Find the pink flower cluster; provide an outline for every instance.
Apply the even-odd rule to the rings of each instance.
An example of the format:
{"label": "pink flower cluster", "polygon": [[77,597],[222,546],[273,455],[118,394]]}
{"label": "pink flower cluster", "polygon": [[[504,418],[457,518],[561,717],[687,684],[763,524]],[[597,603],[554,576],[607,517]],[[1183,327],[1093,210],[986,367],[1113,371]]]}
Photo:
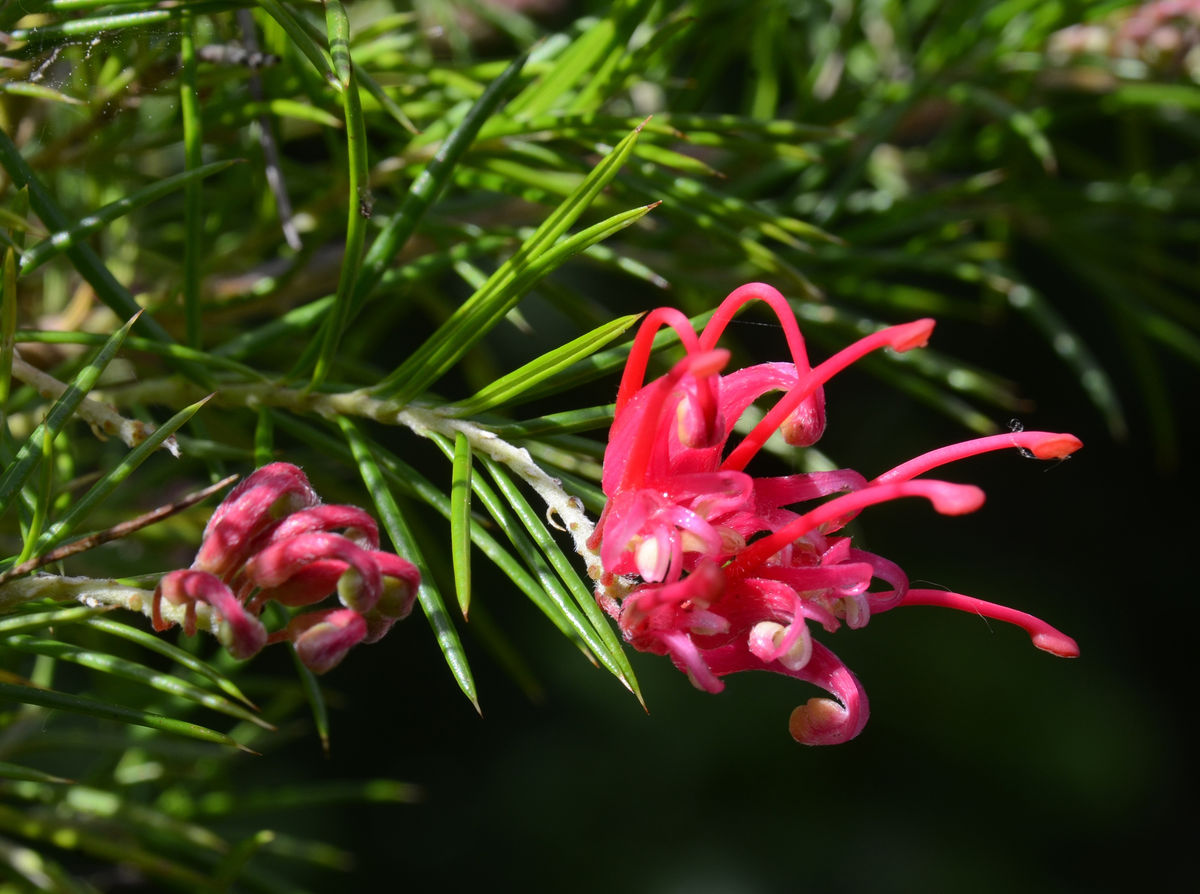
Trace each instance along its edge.
{"label": "pink flower cluster", "polygon": [[[418,569],[405,559],[380,550],[377,524],[364,510],[351,506],[323,504],[299,467],[285,463],[273,463],[258,469],[230,492],[208,521],[199,550],[190,568],[168,572],[156,588],[152,604],[152,621],[158,631],[171,626],[162,616],[162,601],[185,607],[184,629],[190,636],[195,629],[197,603],[206,604],[218,623],[218,637],[235,658],[245,659],[273,642],[291,641],[304,664],[319,674],[335,667],[355,644],[376,642],[411,611],[420,581]],[[290,608],[314,605],[336,591],[343,606],[295,615],[285,628],[270,635],[259,618],[265,604],[272,600]]]}
{"label": "pink flower cluster", "polygon": [[[832,634],[841,624],[861,628],[877,613],[905,605],[943,605],[1015,623],[1030,633],[1036,646],[1059,656],[1077,656],[1075,641],[1030,615],[955,593],[910,588],[903,570],[887,559],[854,547],[839,531],[865,507],[905,497],[926,498],[940,514],[957,515],[977,510],[985,497],[978,487],[918,477],[950,461],[1002,448],[1017,448],[1043,459],[1066,457],[1082,445],[1073,435],[1027,431],[980,438],[929,452],[869,480],[852,469],[755,478],[743,470],[775,431],[799,448],[814,444],[825,430],[824,383],[864,354],[887,346],[902,352],[925,345],[935,323],[921,319],[870,334],[812,369],[794,314],[778,290],[754,282],[732,292],[699,335],[680,311],[662,307],[648,314],[637,334],[619,389],[601,480],[608,502],[588,546],[599,551],[604,574],[596,593],[635,649],[669,656],[699,689],[718,693],[724,675],[747,670],[767,670],[812,682],[837,699],[817,698],[795,709],[788,724],[795,739],[806,744],[839,744],[859,734],[868,717],[867,699],[859,682],[834,654],[811,636],[813,624]],[[724,373],[730,354],[716,345],[735,312],[752,299],[766,302],[779,318],[790,349],[791,362],[770,362]],[[643,383],[654,336],[664,324],[678,332],[686,355],[662,377]],[[773,391],[783,395],[745,437],[731,446],[734,427],[754,402]]]}

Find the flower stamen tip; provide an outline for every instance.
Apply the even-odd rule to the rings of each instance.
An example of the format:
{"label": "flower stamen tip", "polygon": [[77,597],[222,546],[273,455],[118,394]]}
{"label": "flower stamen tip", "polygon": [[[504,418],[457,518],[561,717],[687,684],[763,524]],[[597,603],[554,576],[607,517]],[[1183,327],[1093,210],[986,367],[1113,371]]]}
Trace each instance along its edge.
{"label": "flower stamen tip", "polygon": [[1074,639],[1058,631],[1038,632],[1032,636],[1033,645],[1037,648],[1063,658],[1077,658],[1080,654],[1079,646]]}
{"label": "flower stamen tip", "polygon": [[963,485],[943,483],[945,486],[938,488],[931,496],[931,500],[937,512],[944,515],[959,515],[968,514],[977,510],[982,506],[986,498],[985,492],[979,487],[972,485]]}
{"label": "flower stamen tip", "polygon": [[1082,441],[1073,435],[1065,433],[1048,434],[1047,437],[1029,448],[1037,459],[1058,459],[1065,458],[1079,449],[1083,446]]}
{"label": "flower stamen tip", "polygon": [[845,708],[834,700],[826,698],[811,698],[806,703],[795,708],[789,718],[789,732],[797,742],[807,745],[839,744],[847,739],[844,733],[847,713]]}
{"label": "flower stamen tip", "polygon": [[926,346],[937,321],[930,318],[923,318],[907,324],[898,325],[889,330],[891,337],[888,342],[891,348],[899,353]]}

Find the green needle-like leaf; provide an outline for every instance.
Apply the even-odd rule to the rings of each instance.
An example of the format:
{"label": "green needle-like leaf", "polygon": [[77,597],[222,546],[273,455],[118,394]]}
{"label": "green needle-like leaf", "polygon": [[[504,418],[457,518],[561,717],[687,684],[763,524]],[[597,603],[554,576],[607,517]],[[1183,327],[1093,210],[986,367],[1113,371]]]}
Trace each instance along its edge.
{"label": "green needle-like leaf", "polygon": [[535,385],[551,377],[577,361],[589,356],[625,332],[641,317],[639,313],[615,319],[568,343],[543,355],[483,388],[472,397],[451,406],[456,415],[465,416],[476,415],[514,401]]}
{"label": "green needle-like leaf", "polygon": [[353,294],[363,258],[362,253],[372,201],[369,187],[365,120],[349,46],[349,22],[344,6],[337,0],[325,0],[326,19],[329,47],[342,97],[347,145],[349,202],[344,252],[335,301],[324,327],[320,351],[312,378],[312,385],[317,386],[323,382],[336,355],[344,330],[350,319],[353,305]]}
{"label": "green needle-like leaf", "polygon": [[409,525],[400,512],[375,458],[365,438],[350,419],[340,416],[337,421],[352,451],[367,490],[371,494],[384,526],[396,550],[417,566],[421,574],[421,582],[418,592],[418,599],[432,627],[451,671],[462,690],[478,711],[480,710],[474,680],[461,641],[448,613],[429,566],[418,547]]}
{"label": "green needle-like leaf", "polygon": [[[227,694],[251,707],[255,706],[228,677],[194,655],[148,632],[106,617],[93,617],[97,613],[106,609],[86,609],[90,613],[83,622],[88,626],[128,641],[168,658],[183,667],[211,681]],[[84,609],[72,609],[64,611],[80,611]]]}
{"label": "green needle-like leaf", "polygon": [[143,10],[135,12],[76,19],[13,30],[10,35],[12,40],[38,45],[58,41],[64,38],[76,38],[101,32],[117,31],[145,26],[179,16],[180,12],[176,10]]}
{"label": "green needle-like leaf", "polygon": [[119,349],[130,329],[136,320],[136,315],[110,337],[93,359],[77,374],[70,386],[51,407],[45,419],[33,432],[18,451],[14,460],[0,477],[0,516],[8,508],[14,495],[23,487],[29,475],[43,456],[43,442],[47,434],[51,439],[57,436]]}
{"label": "green needle-like leaf", "polygon": [[[597,646],[603,646],[592,627],[571,599],[533,542],[522,531],[520,522],[503,499],[479,476],[472,476],[472,489],[486,510],[509,539],[517,553],[525,563],[535,579],[522,588],[538,608],[565,634],[573,640],[587,658],[594,663]],[[436,435],[433,439],[449,457],[452,449],[447,441]],[[509,570],[501,566],[515,583],[520,579]],[[522,575],[530,576],[522,570]]]}
{"label": "green needle-like leaf", "polygon": [[602,160],[567,199],[547,218],[508,261],[399,367],[378,386],[377,393],[407,402],[438,379],[503,317],[533,283],[576,252],[633,222],[649,211],[653,206],[635,209],[596,225],[568,240],[554,253],[551,248],[618,172],[635,145],[639,131],[635,129]]}
{"label": "green needle-like leaf", "polygon": [[0,415],[10,395],[12,366],[14,354],[14,337],[17,321],[17,277],[14,247],[9,247],[4,250],[3,268],[0,272]]}
{"label": "green needle-like leaf", "polygon": [[600,641],[600,648],[588,641],[602,663],[641,700],[640,688],[623,646],[589,590],[583,583],[579,573],[503,467],[485,456],[482,460],[508,505],[524,526],[569,592]]}
{"label": "green needle-like leaf", "polygon": [[47,530],[39,540],[36,553],[40,555],[64,540],[86,518],[88,514],[127,478],[168,438],[187,422],[212,397],[209,396],[186,407],[177,413],[155,431],[142,443],[132,450],[74,503],[66,515]]}
{"label": "green needle-like leaf", "polygon": [[324,80],[332,85],[337,85],[337,77],[326,52],[308,33],[301,21],[297,20],[289,8],[277,0],[256,0],[258,6],[276,21],[285,32],[295,48],[305,56]]}
{"label": "green needle-like leaf", "polygon": [[293,663],[302,686],[311,711],[315,728],[321,743],[323,753],[329,755],[331,739],[329,715],[323,692],[316,674],[306,665],[301,661],[298,653],[292,648]]}
{"label": "green needle-like leaf", "polygon": [[[510,270],[511,259],[405,362],[378,386],[378,394],[404,402],[410,401],[442,376],[506,315],[535,283],[573,255],[637,221],[657,205],[649,205],[620,214],[588,228],[530,259],[526,258]],[[417,357],[423,358],[421,364],[414,363]]]}
{"label": "green needle-like leaf", "polygon": [[[608,16],[585,29],[544,73],[513,101],[508,114],[513,117],[531,117],[541,115],[557,108],[568,112],[591,111],[590,106],[596,102],[596,89],[618,62],[633,31],[641,20],[649,0],[619,0],[613,3]],[[582,79],[590,75],[591,79],[586,83],[572,102],[568,99]]]}
{"label": "green needle-like leaf", "polygon": [[[183,274],[182,290],[187,344],[196,348],[200,343],[200,261],[203,250],[203,225],[200,180],[192,179],[185,183]],[[185,169],[190,172],[199,169],[202,163],[203,135],[200,112],[195,37],[195,18],[190,11],[184,9],[180,24],[181,40],[180,105],[184,150]]]}
{"label": "green needle-like leaf", "polygon": [[455,440],[452,475],[450,529],[452,547],[451,551],[456,593],[464,619],[468,618],[471,592],[471,551],[470,547],[472,454],[469,440],[464,433],[458,432]]}
{"label": "green needle-like leaf", "polygon": [[3,761],[0,761],[0,779],[29,781],[50,784],[70,784],[71,780],[60,777],[35,769]]}
{"label": "green needle-like leaf", "polygon": [[460,159],[475,139],[480,129],[492,116],[511,90],[525,64],[526,56],[516,58],[468,110],[462,119],[441,144],[431,160],[412,183],[400,207],[371,245],[364,260],[353,298],[352,313],[356,313],[383,276],[399,251],[404,247],[429,208],[444,188]]}
{"label": "green needle-like leaf", "polygon": [[175,735],[212,743],[248,750],[228,736],[206,727],[138,709],[129,708],[90,698],[31,686],[23,686],[0,682],[0,699],[20,704],[28,704],[95,717],[104,720],[147,727]]}
{"label": "green needle-like leaf", "polygon": [[44,611],[25,612],[0,617],[0,636],[28,630],[35,630],[55,626],[62,626],[86,621],[112,609],[107,606],[96,607],[86,606],[72,606],[64,608]]}
{"label": "green needle-like leaf", "polygon": [[93,212],[69,229],[55,233],[26,250],[21,257],[19,272],[23,277],[57,255],[113,221],[175,191],[241,163],[237,158],[208,164],[159,180],[147,187],[136,191]]}
{"label": "green needle-like leaf", "polygon": [[[471,524],[469,531],[473,543],[517,588],[521,590],[593,664],[594,658],[567,615],[557,608],[540,585],[511,553],[506,550],[481,524]],[[376,447],[375,455],[389,483],[403,492],[410,493],[430,506],[448,520],[453,513],[451,499],[416,469],[386,450]],[[346,446],[315,428],[284,414],[276,414],[276,420],[280,426],[329,454],[353,459]],[[484,487],[493,502],[486,507],[493,516],[492,505],[503,505],[494,494],[478,476],[472,475],[471,483],[473,491],[478,495]],[[521,535],[517,521],[512,518],[512,524],[502,526],[506,533]],[[529,543],[535,555],[537,550]],[[567,599],[566,604],[573,608]]]}
{"label": "green needle-like leaf", "polygon": [[[142,309],[127,289],[118,282],[96,252],[87,243],[74,243],[64,250],[79,272],[95,291],[98,297],[122,318],[137,318]],[[68,231],[72,228],[66,216],[33,173],[4,129],[0,127],[0,164],[8,173],[17,187],[27,187],[32,208],[45,225],[52,231]],[[152,338],[169,343],[175,341],[162,326],[147,315],[139,319],[139,330]],[[203,385],[208,383],[209,378],[205,372],[184,361],[176,361],[175,367],[193,380]]]}
{"label": "green needle-like leaf", "polygon": [[154,689],[200,705],[220,713],[253,723],[265,729],[274,730],[273,726],[257,715],[243,707],[193,685],[180,678],[110,654],[87,649],[59,641],[22,635],[9,636],[5,642],[9,647],[34,654],[51,656],[58,660],[64,660],[108,674],[141,683]]}

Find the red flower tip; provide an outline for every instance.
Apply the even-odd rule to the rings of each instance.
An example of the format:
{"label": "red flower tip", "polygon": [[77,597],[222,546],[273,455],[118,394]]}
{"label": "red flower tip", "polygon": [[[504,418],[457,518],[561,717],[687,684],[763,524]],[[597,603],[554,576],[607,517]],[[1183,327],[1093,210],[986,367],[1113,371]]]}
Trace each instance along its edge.
{"label": "red flower tip", "polygon": [[1074,639],[1056,630],[1035,633],[1032,637],[1033,645],[1037,648],[1059,657],[1068,658],[1077,658],[1080,654],[1079,646]]}
{"label": "red flower tip", "polygon": [[846,723],[846,709],[834,700],[826,698],[811,698],[805,704],[795,708],[789,717],[789,732],[798,743],[809,745],[820,745],[841,744],[849,739],[843,734]]}
{"label": "red flower tip", "polygon": [[1079,656],[1080,650],[1075,640],[1035,616],[1007,606],[999,605],[965,595],[947,591],[928,589],[914,589],[908,591],[901,601],[901,605],[925,605],[951,608],[984,617],[988,617],[1020,627],[1028,633],[1035,647],[1059,657],[1073,658]]}
{"label": "red flower tip", "polygon": [[935,320],[928,318],[924,318],[913,322],[892,327],[884,331],[888,334],[888,343],[891,348],[899,353],[926,346],[936,324]]}
{"label": "red flower tip", "polygon": [[1083,446],[1082,441],[1073,435],[1066,433],[1045,433],[1044,437],[1027,447],[1038,459],[1058,459],[1065,458],[1079,449]]}

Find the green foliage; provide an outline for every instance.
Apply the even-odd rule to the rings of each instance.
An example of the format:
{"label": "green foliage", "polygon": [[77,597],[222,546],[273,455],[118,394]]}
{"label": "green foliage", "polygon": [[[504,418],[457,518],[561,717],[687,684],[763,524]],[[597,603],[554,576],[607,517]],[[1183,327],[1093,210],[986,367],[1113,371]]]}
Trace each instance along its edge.
{"label": "green foliage", "polygon": [[[290,808],[350,799],[403,804],[414,792],[392,779],[247,787],[256,751],[278,750],[309,709],[320,740],[337,748],[321,685],[309,672],[236,667],[207,642],[172,643],[96,605],[144,605],[159,574],[187,565],[208,510],[192,507],[97,550],[91,538],[221,476],[280,458],[303,465],[320,491],[372,507],[394,549],[422,568],[419,601],[453,682],[479,710],[489,688],[470,663],[479,643],[531,693],[549,668],[515,650],[499,617],[510,591],[525,598],[586,657],[641,697],[633,667],[589,592],[585,522],[602,508],[598,463],[623,347],[608,347],[664,296],[699,317],[741,281],[767,279],[787,293],[815,345],[837,345],[879,323],[926,315],[991,326],[1053,355],[1116,438],[1150,423],[1164,464],[1176,449],[1166,383],[1172,363],[1200,364],[1200,314],[1195,307],[1195,85],[1138,60],[1057,57],[1049,50],[1057,30],[1122,4],[739,0],[593,3],[572,22],[542,23],[494,3],[276,2],[12,0],[0,7],[0,222],[3,258],[0,370],[0,874],[21,890],[92,890],[79,868],[120,861],[154,884],[182,890],[291,890],[312,866],[345,868],[347,852],[284,835]],[[1024,405],[1013,384],[1018,362],[993,370],[933,351],[865,361],[882,381],[975,430],[990,431]],[[22,570],[74,544],[52,586]],[[247,803],[268,811],[261,828],[239,821]],[[1141,387],[1121,396],[1115,384],[1131,372]]]}

